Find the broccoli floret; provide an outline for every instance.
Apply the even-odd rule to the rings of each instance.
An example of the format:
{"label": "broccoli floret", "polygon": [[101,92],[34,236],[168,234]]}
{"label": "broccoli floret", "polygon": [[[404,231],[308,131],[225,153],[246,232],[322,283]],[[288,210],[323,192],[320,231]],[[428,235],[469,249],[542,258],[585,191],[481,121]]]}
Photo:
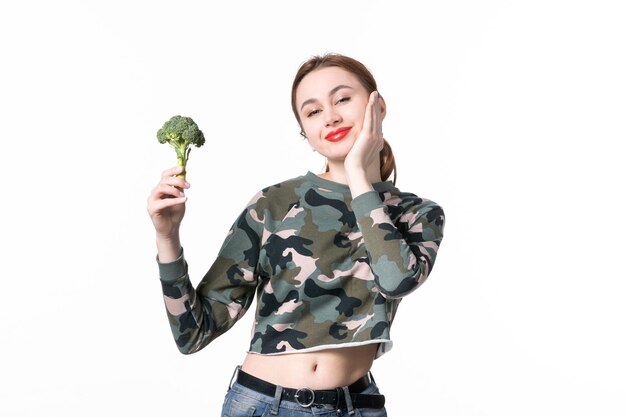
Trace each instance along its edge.
{"label": "broccoli floret", "polygon": [[190,118],[177,115],[165,122],[162,128],[158,130],[157,135],[159,143],[168,143],[175,149],[177,157],[178,165],[183,167],[183,173],[177,176],[185,180],[186,174],[186,168],[192,144],[199,148],[206,142],[203,133],[199,129],[196,123]]}

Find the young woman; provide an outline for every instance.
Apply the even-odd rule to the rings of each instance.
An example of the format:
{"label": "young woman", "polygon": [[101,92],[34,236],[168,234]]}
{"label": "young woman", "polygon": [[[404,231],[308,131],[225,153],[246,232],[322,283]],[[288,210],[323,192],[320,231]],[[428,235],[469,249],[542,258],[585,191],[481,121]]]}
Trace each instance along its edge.
{"label": "young woman", "polygon": [[327,159],[326,171],[318,175],[310,172],[260,190],[236,219],[213,264],[195,290],[189,278],[179,236],[186,200],[184,192],[190,185],[175,176],[182,171],[178,167],[167,170],[148,198],[148,210],[157,233],[158,264],[168,317],[176,343],[182,353],[195,353],[233,326],[257,298],[254,327],[249,348],[242,365],[236,368],[224,403],[223,416],[297,416],[318,415],[385,416],[384,399],[369,372],[374,360],[391,348],[390,328],[400,300],[424,282],[431,271],[443,236],[444,212],[435,202],[398,190],[388,178],[395,169],[393,154],[381,131],[387,105],[378,93],[375,80],[366,67],[354,59],[335,53],[309,59],[299,68],[292,87],[292,108],[308,144]]}

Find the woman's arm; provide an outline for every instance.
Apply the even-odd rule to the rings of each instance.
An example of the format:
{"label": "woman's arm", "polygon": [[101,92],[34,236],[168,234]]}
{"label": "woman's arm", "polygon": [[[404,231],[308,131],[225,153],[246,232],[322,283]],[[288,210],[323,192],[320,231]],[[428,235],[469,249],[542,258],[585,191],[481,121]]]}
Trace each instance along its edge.
{"label": "woman's arm", "polygon": [[214,262],[195,290],[189,279],[188,268],[182,252],[172,263],[159,263],[159,268],[165,303],[172,332],[179,350],[185,354],[196,353],[233,326],[246,312],[253,300],[258,280],[257,268],[263,224],[255,210],[256,196],[233,224]]}
{"label": "woman's arm", "polygon": [[352,202],[352,207],[368,253],[370,264],[378,287],[383,295],[389,298],[401,298],[414,290],[425,281],[432,270],[443,235],[445,216],[442,208],[433,202],[414,196],[405,195],[400,204],[402,211],[395,223],[390,219],[388,207],[383,203],[377,191],[371,191],[355,197]]}
{"label": "woman's arm", "polygon": [[188,268],[180,242],[178,230],[184,213],[184,201],[181,197],[182,192],[175,187],[187,188],[189,185],[182,180],[169,178],[175,170],[168,170],[149,198],[148,209],[157,230],[157,259],[166,309],[172,333],[180,353],[189,354],[199,351],[217,337],[227,331],[245,312],[253,300],[257,281],[256,267],[258,262],[259,246],[263,228],[263,224],[255,210],[255,204],[261,193],[254,198],[233,224],[214,262],[196,289],[192,286],[188,272]]}

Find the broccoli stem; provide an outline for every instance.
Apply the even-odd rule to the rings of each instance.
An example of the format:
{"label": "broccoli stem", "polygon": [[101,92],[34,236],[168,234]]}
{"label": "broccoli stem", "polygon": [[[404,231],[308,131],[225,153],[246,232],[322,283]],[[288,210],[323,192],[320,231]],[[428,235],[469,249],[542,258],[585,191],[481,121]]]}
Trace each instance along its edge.
{"label": "broccoli stem", "polygon": [[179,166],[183,167],[183,171],[182,173],[177,175],[177,177],[186,180],[186,167],[188,156],[188,150],[187,152],[183,149],[176,148],[177,160],[177,162]]}
{"label": "broccoli stem", "polygon": [[186,161],[182,158],[177,158],[177,162],[179,166],[183,167],[183,171],[182,173],[177,175],[177,177],[182,179],[185,180],[186,180]]}

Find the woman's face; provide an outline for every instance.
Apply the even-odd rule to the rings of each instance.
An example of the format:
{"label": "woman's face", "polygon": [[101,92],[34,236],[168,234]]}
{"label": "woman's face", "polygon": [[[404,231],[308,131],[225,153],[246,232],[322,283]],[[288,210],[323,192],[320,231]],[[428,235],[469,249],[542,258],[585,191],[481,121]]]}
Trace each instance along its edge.
{"label": "woman's face", "polygon": [[355,75],[339,67],[328,67],[315,70],[304,77],[296,90],[296,104],[304,132],[309,143],[316,151],[330,160],[343,160],[352,147],[362,128],[366,107],[369,100],[369,94]]}

